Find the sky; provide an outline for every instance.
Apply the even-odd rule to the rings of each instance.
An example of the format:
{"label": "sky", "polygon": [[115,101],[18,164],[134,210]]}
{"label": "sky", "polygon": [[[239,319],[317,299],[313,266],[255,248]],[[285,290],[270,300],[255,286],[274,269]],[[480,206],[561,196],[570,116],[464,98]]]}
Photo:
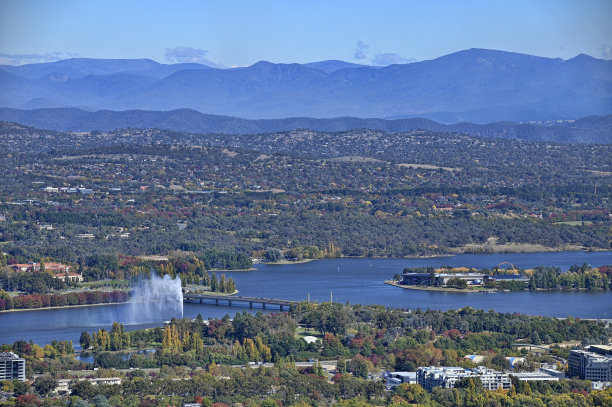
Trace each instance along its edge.
{"label": "sky", "polygon": [[74,57],[99,58],[148,58],[162,63],[197,62],[220,67],[246,66],[262,60],[278,63],[301,63],[332,59],[372,65],[385,65],[431,59],[457,51],[472,48],[485,48],[567,59],[583,53],[599,58],[612,59],[612,0],[436,0],[318,1],[263,0],[251,1],[223,0],[213,1],[103,0],[0,0],[0,64],[20,64],[52,61]]}

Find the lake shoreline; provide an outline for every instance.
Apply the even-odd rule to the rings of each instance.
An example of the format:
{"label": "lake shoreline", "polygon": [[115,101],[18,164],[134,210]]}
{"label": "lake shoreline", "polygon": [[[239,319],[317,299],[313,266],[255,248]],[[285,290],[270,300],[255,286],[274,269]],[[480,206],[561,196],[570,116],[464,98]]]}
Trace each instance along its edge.
{"label": "lake shoreline", "polygon": [[[258,297],[281,298],[289,300],[306,300],[309,296],[311,301],[328,302],[332,291],[334,302],[369,305],[373,304],[400,309],[435,309],[444,310],[468,307],[485,310],[493,309],[503,313],[515,313],[563,318],[570,316],[583,319],[612,319],[610,304],[612,300],[612,291],[574,291],[570,293],[556,291],[540,292],[505,292],[501,294],[479,295],[459,294],[451,292],[398,289],[382,283],[407,267],[460,267],[471,265],[477,269],[490,268],[503,262],[510,262],[520,269],[526,269],[545,264],[567,270],[573,265],[590,264],[597,266],[612,263],[612,251],[587,253],[578,251],[559,253],[523,254],[462,254],[444,258],[414,259],[394,259],[350,258],[328,259],[302,264],[279,266],[257,265],[258,271],[229,273],[244,297]],[[46,312],[8,312],[0,315],[4,329],[0,331],[0,343],[12,343],[19,339],[32,340],[37,343],[49,343],[53,340],[72,340],[75,344],[84,330],[91,332],[102,328],[109,330],[113,321],[122,321],[124,315],[128,315],[132,305],[123,304],[95,308],[96,304],[68,309],[39,308],[31,311],[50,310]],[[184,303],[183,317],[193,319],[200,315],[205,319],[231,317],[237,313],[278,313],[278,308],[255,306],[251,309],[241,304],[228,307],[226,297],[220,297],[219,306],[212,301]],[[172,318],[159,316],[146,323],[126,325],[126,330],[163,326],[163,322]]]}
{"label": "lake shoreline", "polygon": [[449,287],[440,287],[422,286],[418,286],[402,285],[395,281],[391,280],[387,280],[383,283],[393,286],[405,289],[415,290],[422,291],[445,292],[466,293],[494,293],[503,292],[503,291],[495,289],[474,290],[468,289],[461,289]]}
{"label": "lake shoreline", "polygon": [[526,289],[513,291],[509,290],[501,290],[497,288],[481,289],[475,289],[465,288],[463,289],[451,287],[419,286],[415,285],[403,285],[394,280],[385,280],[383,284],[394,286],[399,288],[420,291],[443,292],[468,293],[502,293],[535,292],[562,292],[566,293],[581,292],[604,292],[608,290],[598,289],[575,288],[573,289],[551,289],[539,288],[532,290]]}
{"label": "lake shoreline", "polygon": [[103,306],[112,305],[129,304],[129,300],[124,302],[99,303],[93,304],[81,304],[75,305],[55,306],[43,307],[33,308],[21,309],[0,310],[0,314],[5,313],[19,312],[47,310],[64,309],[79,308],[86,307]]}

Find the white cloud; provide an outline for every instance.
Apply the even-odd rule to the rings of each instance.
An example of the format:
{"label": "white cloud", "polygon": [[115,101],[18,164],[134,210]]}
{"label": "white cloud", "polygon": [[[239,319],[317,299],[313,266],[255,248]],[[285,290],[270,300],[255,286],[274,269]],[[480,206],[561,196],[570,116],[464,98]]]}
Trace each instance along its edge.
{"label": "white cloud", "polygon": [[34,53],[26,54],[14,54],[0,53],[0,65],[18,65],[38,63],[52,62],[65,59],[77,57],[80,56],[76,53],[64,52],[50,52],[43,54],[38,54]]}
{"label": "white cloud", "polygon": [[208,53],[208,51],[200,48],[195,48],[180,46],[172,48],[166,48],[165,53],[165,57],[167,61],[175,63],[198,63],[217,68],[224,68],[224,66],[211,61],[205,57]]}
{"label": "white cloud", "polygon": [[606,44],[605,44],[600,47],[601,51],[601,57],[604,59],[612,59],[612,47],[611,47]]}
{"label": "white cloud", "polygon": [[395,53],[377,53],[371,60],[371,64],[382,66],[387,66],[393,64],[404,64],[417,61],[413,58],[407,58]]}
{"label": "white cloud", "polygon": [[363,41],[359,40],[356,44],[356,48],[354,52],[354,59],[364,59],[367,57],[366,53],[369,47],[369,46],[364,43]]}

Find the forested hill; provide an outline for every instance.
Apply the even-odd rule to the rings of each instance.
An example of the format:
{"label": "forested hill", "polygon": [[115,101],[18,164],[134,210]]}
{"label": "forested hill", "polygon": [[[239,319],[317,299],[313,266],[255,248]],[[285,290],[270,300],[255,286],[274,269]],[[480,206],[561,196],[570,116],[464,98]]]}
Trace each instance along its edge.
{"label": "forested hill", "polygon": [[92,112],[75,108],[50,108],[27,110],[0,108],[0,120],[13,122],[29,126],[59,131],[108,131],[124,128],[153,128],[196,133],[255,134],[304,129],[327,132],[344,131],[355,129],[374,129],[389,132],[405,132],[419,129],[440,132],[457,132],[479,137],[549,141],[566,143],[601,144],[612,143],[612,115],[586,117],[575,121],[532,123],[499,122],[484,124],[467,123],[445,124],[422,118],[396,119],[392,120],[378,119],[365,119],[353,117],[342,117],[323,119],[300,117],[277,119],[252,120],[228,116],[208,115],[189,109],[182,109],[167,111],[154,111],[138,110],[116,111],[104,110]]}

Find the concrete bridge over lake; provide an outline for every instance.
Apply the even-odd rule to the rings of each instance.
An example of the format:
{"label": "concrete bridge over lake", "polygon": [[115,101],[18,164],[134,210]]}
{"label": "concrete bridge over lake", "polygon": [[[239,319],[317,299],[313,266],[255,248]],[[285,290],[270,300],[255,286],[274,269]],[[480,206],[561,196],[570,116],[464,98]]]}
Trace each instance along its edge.
{"label": "concrete bridge over lake", "polygon": [[192,293],[184,293],[183,298],[184,302],[198,302],[202,304],[205,303],[209,304],[214,301],[214,305],[226,305],[231,306],[236,305],[247,306],[252,309],[254,304],[261,304],[263,309],[270,305],[278,306],[282,312],[286,308],[288,309],[293,304],[297,304],[299,301],[295,301],[280,299],[268,298],[248,297],[232,295],[199,294]]}

